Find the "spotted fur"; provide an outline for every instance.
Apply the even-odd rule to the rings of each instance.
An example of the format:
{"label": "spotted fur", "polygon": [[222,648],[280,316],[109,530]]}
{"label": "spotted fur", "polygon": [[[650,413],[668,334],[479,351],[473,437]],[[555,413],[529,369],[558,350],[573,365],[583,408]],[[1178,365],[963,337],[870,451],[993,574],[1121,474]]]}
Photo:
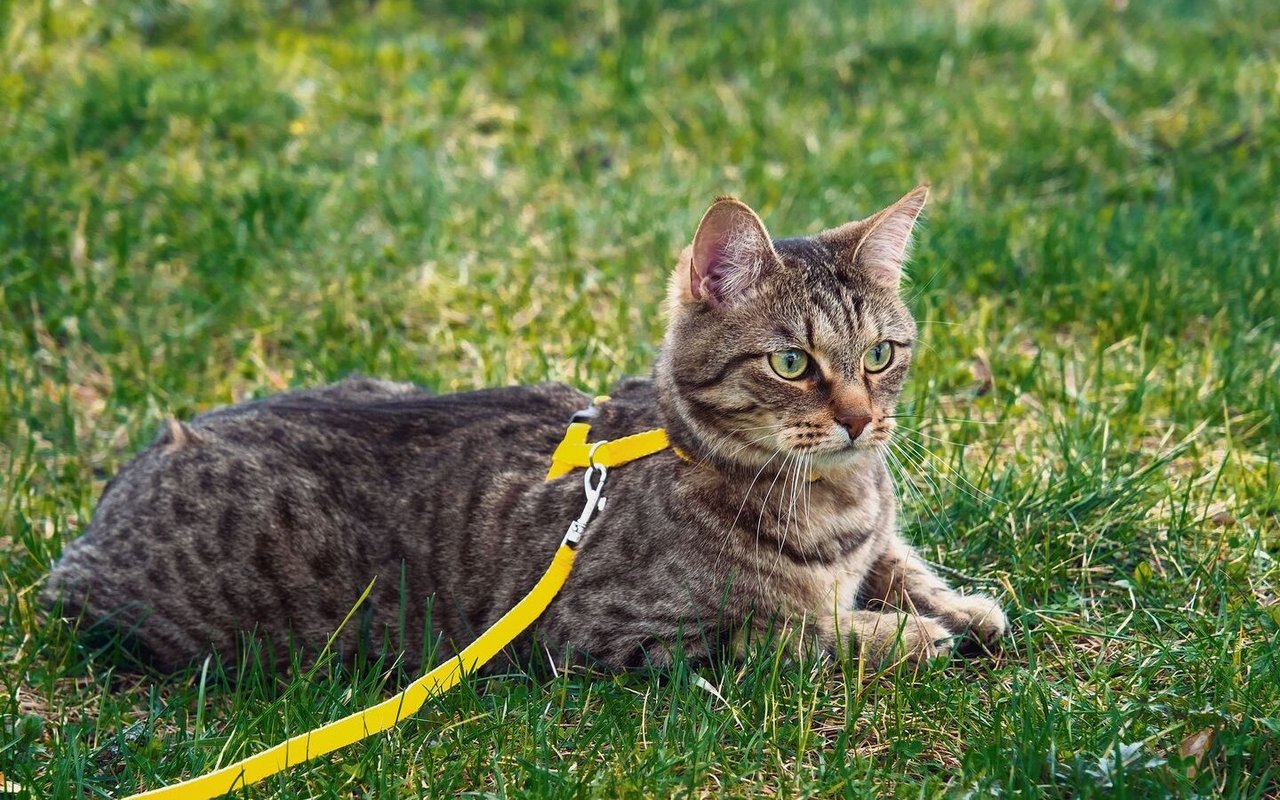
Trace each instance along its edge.
{"label": "spotted fur", "polygon": [[[991,598],[955,593],[900,539],[894,490],[882,456],[917,333],[898,286],[911,232],[926,195],[923,186],[875,216],[810,237],[774,241],[748,206],[726,197],[712,205],[672,275],[667,334],[651,380],[625,380],[592,423],[593,440],[664,426],[677,447],[612,472],[607,506],[591,525],[567,585],[513,652],[527,656],[534,635],[544,646],[618,668],[669,661],[678,649],[695,658],[721,651],[745,629],[802,625],[828,650],[855,646],[873,660],[933,657],[964,631],[993,642],[1005,629],[1005,617]],[[410,385],[353,378],[330,387],[289,393],[165,425],[158,437],[106,487],[91,524],[57,562],[41,597],[66,614],[128,633],[161,669],[174,669],[212,652],[231,662],[248,632],[274,657],[324,645],[371,582],[371,595],[336,640],[339,649],[389,648],[413,663],[454,653],[514,604],[540,576],[583,501],[580,473],[544,482],[548,460],[572,414],[591,400],[564,385],[544,385],[435,396]],[[770,354],[788,348],[808,354],[810,370],[788,381],[770,368]],[[863,367],[866,350],[882,340],[894,343],[894,361],[873,375]]]}

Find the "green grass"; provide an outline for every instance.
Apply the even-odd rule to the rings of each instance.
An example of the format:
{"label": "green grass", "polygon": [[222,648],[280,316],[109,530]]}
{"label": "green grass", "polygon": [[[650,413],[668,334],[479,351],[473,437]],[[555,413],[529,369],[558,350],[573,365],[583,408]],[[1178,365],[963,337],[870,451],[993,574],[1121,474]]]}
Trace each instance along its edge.
{"label": "green grass", "polygon": [[[1030,2],[833,3],[547,3],[523,16],[491,3],[461,14],[440,3],[144,0],[98,4],[0,2],[0,665],[0,764],[9,796],[108,797],[192,775],[386,696],[393,682],[379,666],[316,676],[131,675],[35,612],[34,591],[60,548],[84,526],[104,482],[165,418],[358,371],[419,382],[441,391],[554,378],[594,391],[649,368],[661,335],[664,276],[713,196],[734,192],[758,208],[775,235],[815,231],[881,207],[924,178],[936,189],[909,288],[925,340],[906,396],[920,448],[902,486],[910,535],[925,552],[1004,598],[1016,631],[998,658],[868,677],[855,664],[783,664],[764,652],[744,663],[660,675],[500,677],[465,684],[398,729],[243,793],[251,797],[810,795],[1141,797],[1280,795],[1280,216],[1275,188],[1280,182],[1280,6],[1266,1]],[[1180,758],[1179,746],[1201,730],[1213,735],[1200,757]]]}

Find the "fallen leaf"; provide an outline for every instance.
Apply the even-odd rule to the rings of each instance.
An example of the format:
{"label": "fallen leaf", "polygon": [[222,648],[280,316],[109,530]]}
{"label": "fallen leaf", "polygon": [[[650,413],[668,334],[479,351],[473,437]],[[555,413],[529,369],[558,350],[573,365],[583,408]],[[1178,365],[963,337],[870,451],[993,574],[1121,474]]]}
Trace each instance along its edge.
{"label": "fallen leaf", "polygon": [[1214,728],[1206,728],[1192,734],[1184,739],[1179,746],[1179,754],[1184,758],[1193,758],[1193,763],[1187,767],[1187,774],[1189,778],[1193,778],[1197,771],[1205,754],[1212,745],[1215,734]]}
{"label": "fallen leaf", "polygon": [[975,354],[971,361],[971,368],[974,378],[977,382],[975,389],[975,396],[984,396],[994,388],[994,380],[991,368],[985,355],[980,352]]}

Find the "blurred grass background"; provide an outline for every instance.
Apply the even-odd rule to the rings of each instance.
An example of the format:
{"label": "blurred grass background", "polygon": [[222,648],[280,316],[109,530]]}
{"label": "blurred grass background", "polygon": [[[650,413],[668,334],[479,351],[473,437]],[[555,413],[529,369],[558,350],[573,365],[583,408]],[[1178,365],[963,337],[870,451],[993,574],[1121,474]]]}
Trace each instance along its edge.
{"label": "blurred grass background", "polygon": [[684,667],[667,676],[497,678],[456,693],[399,731],[247,793],[246,797],[498,795],[589,797],[690,795],[1273,796],[1280,791],[1280,568],[1280,301],[1279,297],[1280,6],[1264,0],[779,3],[495,3],[155,0],[99,3],[0,2],[0,663],[0,766],[6,795],[116,796],[224,762],[386,693],[379,671],[298,677],[131,676],[34,612],[34,586],[88,517],[103,483],[168,417],[357,372],[417,381],[440,391],[552,379],[602,391],[622,375],[647,373],[661,335],[665,275],[714,196],[733,192],[759,210],[775,236],[807,233],[870,213],[925,179],[935,187],[908,289],[924,334],[907,400],[918,419],[902,466],[907,529],[928,555],[973,576],[959,584],[1001,593],[1017,625],[1010,647],[996,659],[863,680],[856,667],[755,662],[701,671],[724,699],[703,691]]}

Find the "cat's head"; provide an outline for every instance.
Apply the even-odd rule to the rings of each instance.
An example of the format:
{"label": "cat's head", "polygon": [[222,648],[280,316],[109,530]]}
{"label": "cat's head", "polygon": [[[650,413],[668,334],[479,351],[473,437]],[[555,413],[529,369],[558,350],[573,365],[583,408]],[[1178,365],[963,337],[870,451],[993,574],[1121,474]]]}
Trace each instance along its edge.
{"label": "cat's head", "polygon": [[808,237],[772,240],[758,215],[742,201],[720,198],[706,212],[690,247],[684,249],[671,280],[668,303],[669,323],[657,372],[662,407],[675,439],[702,460],[749,467],[799,462],[818,469],[850,463],[880,446],[891,434],[895,406],[906,376],[916,336],[915,322],[900,297],[900,284],[914,226],[928,195],[923,185],[875,215]]}

